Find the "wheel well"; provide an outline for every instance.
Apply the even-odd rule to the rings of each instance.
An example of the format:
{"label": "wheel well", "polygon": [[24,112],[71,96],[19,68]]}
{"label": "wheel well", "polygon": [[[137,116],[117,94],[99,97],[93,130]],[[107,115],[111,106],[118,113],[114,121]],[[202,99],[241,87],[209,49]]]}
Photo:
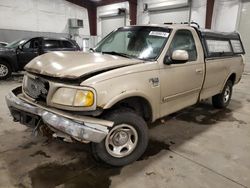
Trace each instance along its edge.
{"label": "wheel well", "polygon": [[139,115],[144,118],[145,121],[147,122],[151,122],[152,120],[152,109],[150,104],[145,98],[141,97],[131,97],[124,99],[120,101],[114,105],[113,105],[112,109],[115,109],[123,107],[130,109],[134,111]]}
{"label": "wheel well", "polygon": [[229,80],[231,80],[233,85],[234,85],[236,78],[236,74],[234,73],[232,73],[228,79]]}

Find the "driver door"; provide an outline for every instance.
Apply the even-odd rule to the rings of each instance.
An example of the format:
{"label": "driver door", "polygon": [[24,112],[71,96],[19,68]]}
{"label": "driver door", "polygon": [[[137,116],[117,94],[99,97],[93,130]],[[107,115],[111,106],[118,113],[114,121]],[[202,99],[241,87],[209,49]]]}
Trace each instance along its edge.
{"label": "driver door", "polygon": [[[197,50],[201,47],[197,35],[194,31],[186,29],[185,30],[181,29],[182,30],[177,30],[172,40],[168,50],[166,54],[166,59],[171,59],[173,51],[178,50],[184,50],[188,52],[189,58],[187,62],[181,64],[172,60],[171,64],[165,65],[167,64],[162,63],[162,68],[160,69],[161,91],[161,117],[177,111],[188,106],[195,104],[198,100],[204,77],[204,61],[202,57],[203,52]],[[199,48],[196,48],[197,44],[199,44]],[[194,34],[197,37],[193,37]]]}
{"label": "driver door", "polygon": [[17,55],[19,66],[22,70],[27,63],[28,63],[34,58],[39,55],[39,53],[38,51],[40,43],[39,42],[39,38],[35,38],[30,40],[23,45],[21,49],[18,50]]}

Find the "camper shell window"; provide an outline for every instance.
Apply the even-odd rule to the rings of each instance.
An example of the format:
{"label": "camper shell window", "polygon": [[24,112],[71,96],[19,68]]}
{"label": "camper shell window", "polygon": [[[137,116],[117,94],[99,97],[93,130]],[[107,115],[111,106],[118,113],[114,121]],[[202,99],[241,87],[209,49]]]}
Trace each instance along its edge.
{"label": "camper shell window", "polygon": [[221,33],[209,31],[199,31],[202,43],[205,53],[205,57],[208,58],[227,57],[236,56],[240,54],[245,54],[244,48],[242,44],[241,39],[238,33],[234,32],[230,33],[225,33],[221,32]]}

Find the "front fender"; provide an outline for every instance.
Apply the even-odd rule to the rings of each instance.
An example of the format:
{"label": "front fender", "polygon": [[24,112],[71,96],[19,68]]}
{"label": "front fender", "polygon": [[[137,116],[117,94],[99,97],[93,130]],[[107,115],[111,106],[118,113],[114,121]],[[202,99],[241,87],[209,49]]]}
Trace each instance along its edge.
{"label": "front fender", "polygon": [[113,107],[117,103],[127,98],[134,97],[140,97],[146,100],[150,104],[152,111],[152,119],[154,120],[159,117],[160,95],[160,82],[156,85],[152,84],[151,80],[157,77],[159,82],[159,71],[157,63],[144,63],[140,64],[121,68],[106,72],[92,78],[87,81],[83,82],[82,85],[87,85],[94,88],[97,94],[97,106],[103,109],[108,109]]}
{"label": "front fender", "polygon": [[132,90],[130,91],[124,91],[118,95],[114,97],[107,103],[105,105],[103,108],[104,109],[108,109],[112,107],[114,105],[120,101],[121,101],[127,98],[134,97],[141,97],[147,100],[149,103],[151,105],[153,101],[151,100],[149,96],[145,95],[144,93],[137,90]]}

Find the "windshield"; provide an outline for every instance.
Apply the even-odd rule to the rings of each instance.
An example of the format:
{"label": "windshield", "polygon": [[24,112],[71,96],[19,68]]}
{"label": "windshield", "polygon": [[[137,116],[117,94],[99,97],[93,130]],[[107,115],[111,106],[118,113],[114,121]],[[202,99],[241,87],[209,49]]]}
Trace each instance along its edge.
{"label": "windshield", "polygon": [[133,58],[146,59],[156,59],[159,55],[167,40],[170,32],[170,30],[166,28],[156,27],[137,26],[133,27],[129,27],[121,28],[115,31],[110,34],[99,43],[95,49],[96,52],[109,53],[115,55],[120,55]]}
{"label": "windshield", "polygon": [[10,48],[16,48],[20,45],[25,43],[27,40],[25,39],[20,39],[22,40],[17,40],[10,43],[5,46],[5,47]]}

